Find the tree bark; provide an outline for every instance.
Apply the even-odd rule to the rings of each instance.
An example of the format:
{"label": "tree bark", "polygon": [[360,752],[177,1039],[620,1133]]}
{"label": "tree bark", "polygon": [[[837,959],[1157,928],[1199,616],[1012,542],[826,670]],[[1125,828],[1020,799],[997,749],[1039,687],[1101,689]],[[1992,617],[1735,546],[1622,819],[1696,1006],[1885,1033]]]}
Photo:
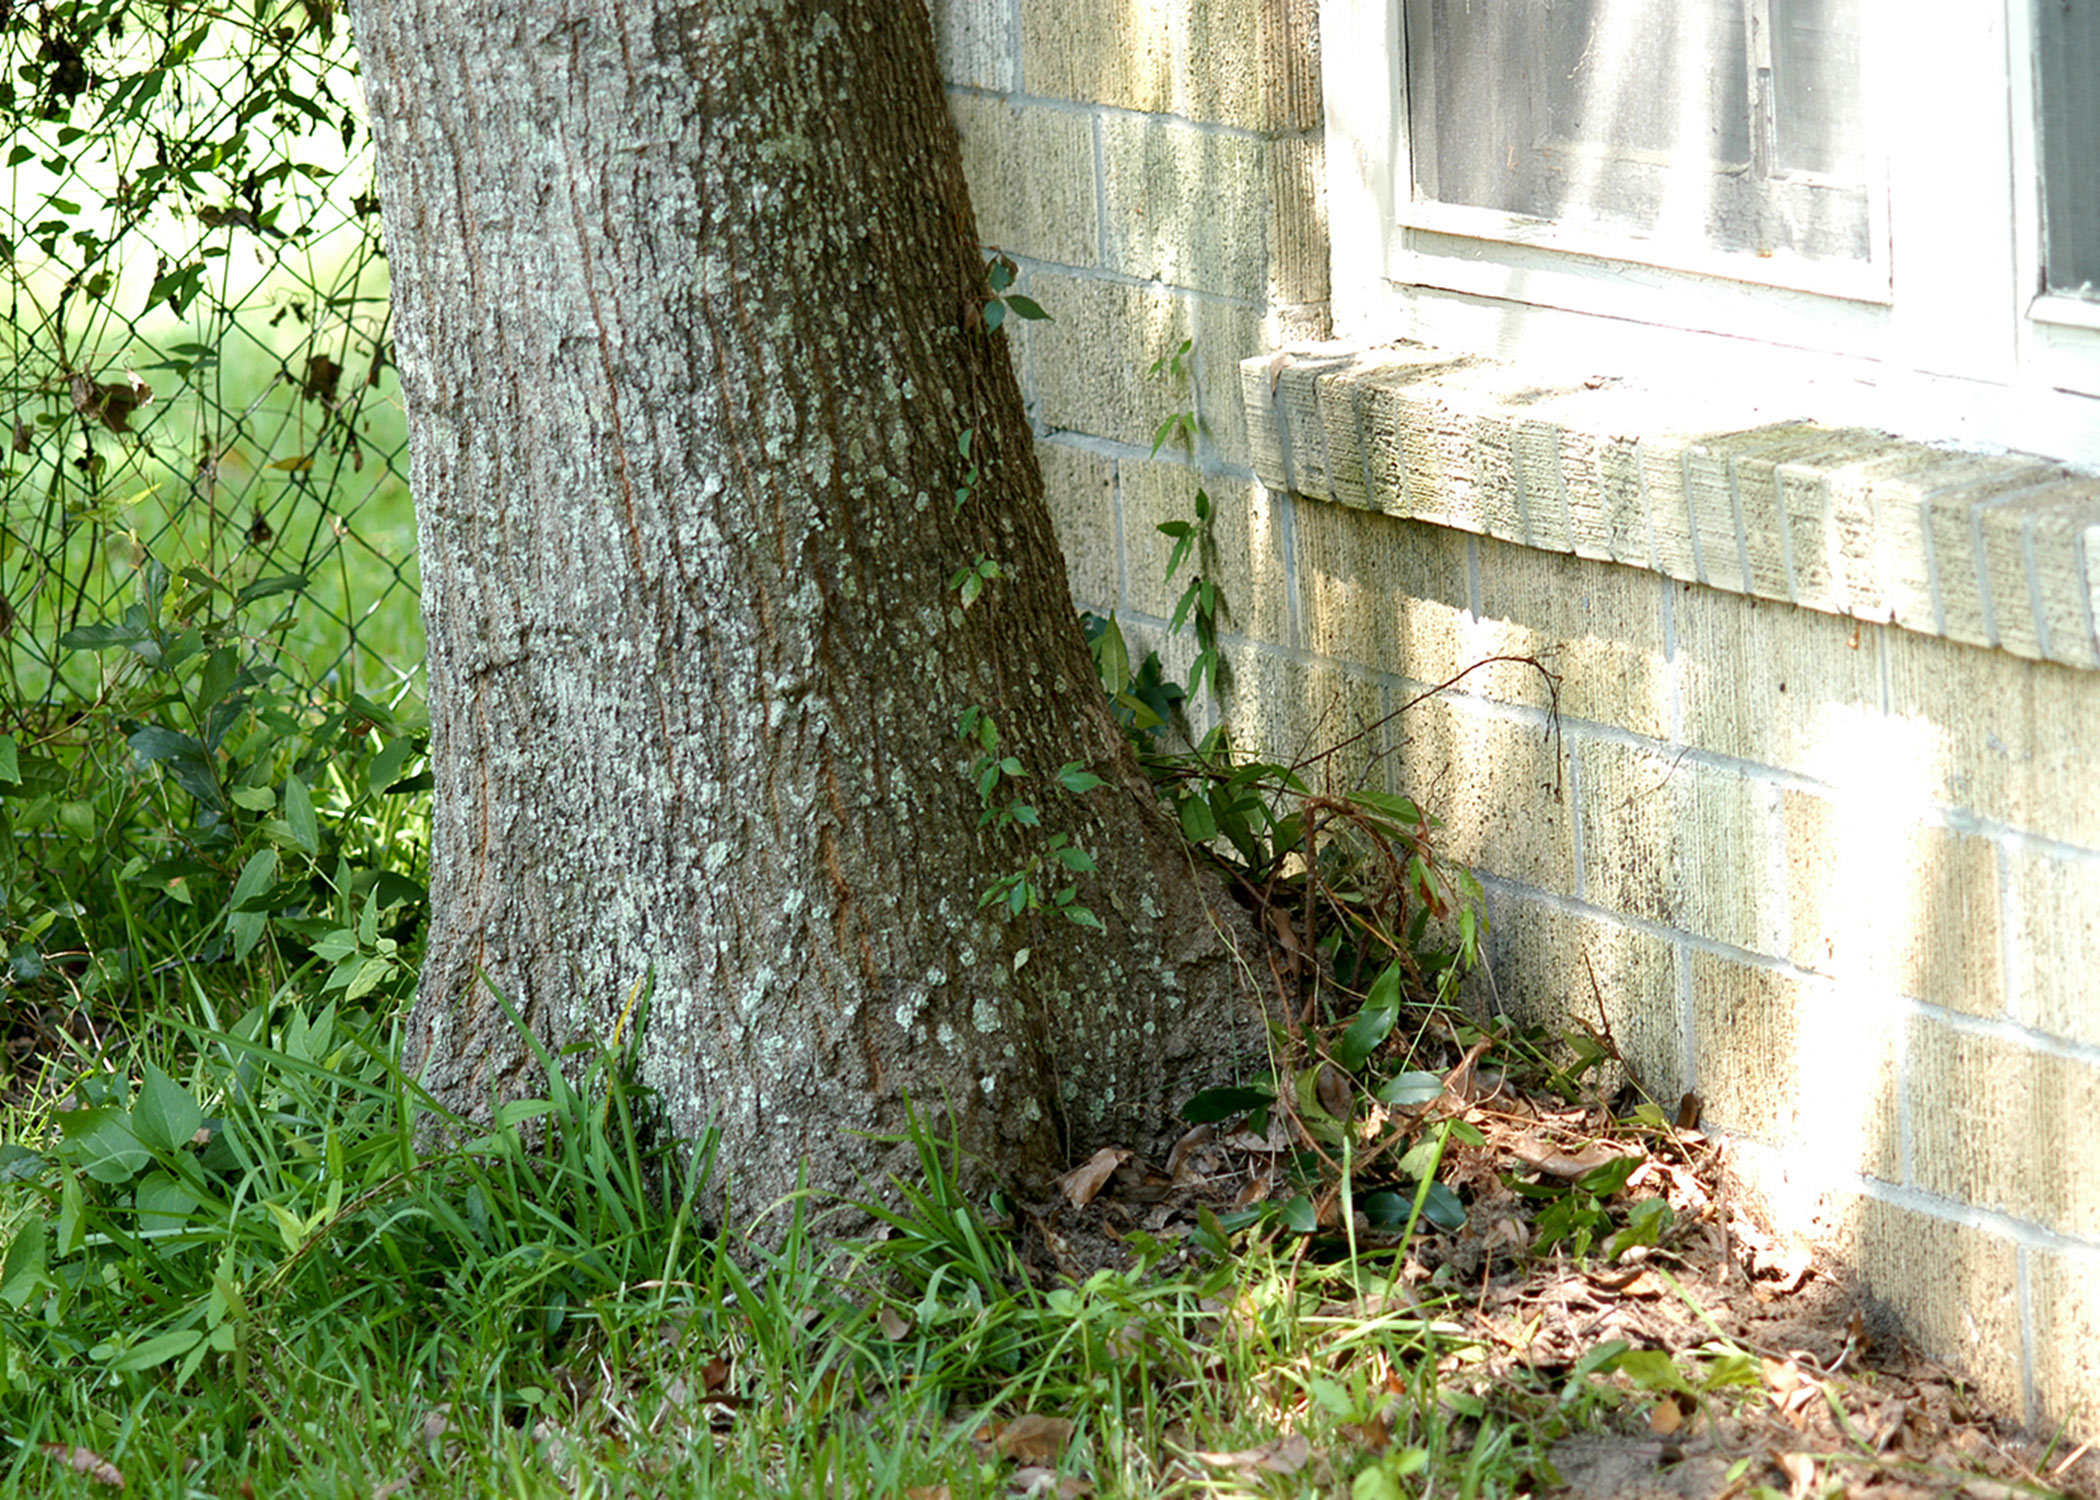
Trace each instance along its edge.
{"label": "tree bark", "polygon": [[[412,1058],[440,1099],[471,1114],[539,1087],[529,1050],[488,993],[495,986],[548,1043],[610,1037],[638,983],[652,985],[642,1065],[679,1134],[721,1130],[720,1163],[739,1203],[754,1210],[797,1184],[852,1191],[879,1170],[908,1095],[998,1171],[1033,1182],[1098,1144],[1156,1145],[1181,1100],[1260,1048],[1261,1018],[1239,958],[1240,913],[1200,879],[1111,720],[1076,626],[1004,337],[984,332],[985,271],[921,0],[359,0],[352,5],[378,152],[422,554],[435,792],[431,945],[410,1024]],[[1107,929],[980,910],[981,894],[1063,833],[1100,860],[1078,893]],[[986,826],[957,715],[973,705],[992,714],[1041,828]],[[966,609],[948,582],[981,556],[1002,574]],[[1083,796],[1054,789],[1055,769],[1076,760],[1105,780]],[[964,430],[981,479],[959,508]]]}

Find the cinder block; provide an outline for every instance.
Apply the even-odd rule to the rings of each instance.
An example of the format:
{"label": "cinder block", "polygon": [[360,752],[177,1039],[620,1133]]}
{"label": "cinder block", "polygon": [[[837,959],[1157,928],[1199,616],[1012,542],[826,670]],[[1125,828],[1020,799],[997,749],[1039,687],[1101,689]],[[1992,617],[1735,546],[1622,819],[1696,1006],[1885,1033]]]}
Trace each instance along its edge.
{"label": "cinder block", "polygon": [[[1934,581],[1941,612],[1941,633],[1952,640],[1983,646],[1996,644],[1986,588],[1988,570],[1986,557],[1978,551],[1978,517],[1983,508],[2001,498],[2035,489],[2061,476],[2063,470],[2021,456],[2004,456],[1962,471],[1962,481],[1936,487],[1925,497],[1925,512],[1934,562]],[[2024,582],[2017,598],[2025,599]]]}
{"label": "cinder block", "polygon": [[[1664,655],[1661,594],[1671,584],[1649,572],[1484,539],[1478,544],[1481,616],[1472,636],[1474,661],[1493,655],[1535,656],[1559,678],[1559,710],[1569,717],[1612,725],[1658,739],[1668,734],[1669,670]],[[1544,708],[1552,701],[1548,684],[1534,667],[1511,661],[1494,664],[1467,678],[1461,690]]]}
{"label": "cinder block", "polygon": [[2089,604],[2078,553],[2079,536],[2100,510],[2100,481],[2072,481],[2047,486],[2037,491],[2001,499],[1978,512],[1983,552],[1990,582],[1993,618],[2000,647],[2017,655],[2090,668],[2095,660]]}
{"label": "cinder block", "polygon": [[[1862,461],[1886,458],[1894,442],[1886,434],[1856,429],[1826,431],[1819,443],[1784,460],[1770,480],[1787,529],[1785,541],[1793,600],[1804,607],[1866,619],[1886,617],[1875,560],[1874,513],[1859,486],[1835,483],[1831,477]],[[1761,472],[1754,482],[1766,483]]]}
{"label": "cinder block", "polygon": [[1324,665],[1308,665],[1271,649],[1246,644],[1226,647],[1228,671],[1227,717],[1238,744],[1252,755],[1299,767],[1299,773],[1314,790],[1337,795],[1357,786],[1384,786],[1390,733],[1384,691],[1376,682]]}
{"label": "cinder block", "polygon": [[1458,861],[1520,883],[1562,894],[1573,893],[1572,827],[1560,741],[1542,727],[1508,718],[1463,700],[1441,695],[1418,703],[1399,718],[1400,748],[1396,788],[1446,823],[1441,835],[1444,849]]}
{"label": "cinder block", "polygon": [[1915,1186],[1962,1203],[2000,1211],[2067,1235],[2100,1240],[2100,1135],[2091,1126],[2100,1111],[2100,1068],[2070,1058],[2037,1052],[2002,1037],[1964,1033],[1926,1017],[1910,1023],[1908,1105]]}
{"label": "cinder block", "polygon": [[1294,515],[1294,541],[1303,646],[1310,652],[1433,686],[1457,672],[1466,640],[1467,569],[1464,534],[1318,502],[1301,504]]}
{"label": "cinder block", "polygon": [[1998,460],[1904,444],[1882,460],[1849,467],[1830,479],[1839,505],[1853,510],[1872,509],[1875,539],[1872,561],[1862,567],[1877,579],[1887,618],[1912,630],[1934,632],[1938,629],[1928,517],[1928,499],[1937,489],[1961,486],[1994,469]]}
{"label": "cinder block", "polygon": [[1583,897],[1599,906],[1770,956],[1783,953],[1784,908],[1773,877],[1778,831],[1773,787],[1733,772],[1686,760],[1682,753],[1587,738],[1571,746],[1577,769],[1583,836]]}
{"label": "cinder block", "polygon": [[1114,466],[1109,460],[1068,445],[1046,440],[1035,447],[1043,477],[1047,502],[1065,560],[1075,605],[1104,615],[1117,604],[1119,575],[1114,489]]}
{"label": "cinder block", "polygon": [[1248,434],[1240,390],[1239,363],[1261,351],[1262,317],[1257,308],[1199,297],[1193,307],[1196,403],[1201,418],[1205,457],[1210,461],[1238,465],[1249,463]]}
{"label": "cinder block", "polygon": [[1637,442],[1641,491],[1648,517],[1657,566],[1669,576],[1687,581],[1702,580],[1701,553],[1687,488],[1686,459],[1694,441],[1674,434],[1643,432]]}
{"label": "cinder block", "polygon": [[2075,1438],[2089,1438],[2100,1432],[2100,1253],[2028,1250],[2029,1297],[2034,1329],[2033,1366],[2037,1410],[2030,1414],[2030,1425],[2041,1431],[2053,1431],[2067,1424]]}
{"label": "cinder block", "polygon": [[1188,407],[1188,393],[1149,373],[1156,360],[1171,353],[1195,331],[1186,299],[1164,290],[1084,280],[1039,272],[1029,278],[1029,292],[1050,312],[1053,320],[1028,325],[1027,334],[1038,405],[1036,417],[1044,426],[1146,446],[1170,412]]}
{"label": "cinder block", "polygon": [[1793,1151],[1813,1151],[1818,1171],[1858,1171],[1895,1182],[1902,1172],[1897,1062],[1902,1025],[1892,1000],[1876,1005],[1869,997],[1703,952],[1693,952],[1691,975],[1696,1083],[1707,1121]]}
{"label": "cinder block", "polygon": [[1865,993],[1906,995],[1941,1007],[1987,1016],[2003,1013],[2005,992],[1997,849],[1984,838],[1914,823],[1908,810],[1857,793],[1832,799],[1789,790],[1783,794],[1792,956],[1796,965],[1838,978]]}
{"label": "cinder block", "polygon": [[1561,910],[1518,894],[1498,894],[1493,902],[1487,947],[1489,974],[1473,987],[1477,1003],[1556,1032],[1576,1032],[1585,1027],[1608,1035],[1626,1061],[1635,1084],[1672,1114],[1684,1090],[1675,954],[1672,945],[1628,927]]}
{"label": "cinder block", "polygon": [[1595,424],[1596,404],[1589,392],[1552,394],[1530,406],[1516,433],[1517,464],[1529,544],[1542,549],[1573,552],[1585,558],[1615,560],[1646,568],[1652,565],[1652,548],[1642,495],[1638,444]]}
{"label": "cinder block", "polygon": [[1281,124],[1264,116],[1283,101],[1260,87],[1260,8],[1239,0],[1165,0],[1138,8],[1120,0],[1021,0],[1022,88],[1039,96],[1104,103],[1143,113],[1165,114],[1259,130]]}
{"label": "cinder block", "polygon": [[[1584,467],[1584,458],[1594,460],[1594,450],[1582,447],[1580,434],[1569,434],[1561,425],[1543,417],[1531,417],[1516,422],[1512,435],[1513,456],[1526,545],[1543,550],[1592,557],[1603,555],[1595,525],[1578,526],[1570,496],[1571,483],[1562,449],[1572,441],[1578,451],[1574,463],[1573,484],[1582,486],[1584,501],[1593,501],[1598,491],[1594,467]],[[1588,523],[1595,519],[1594,505],[1585,505],[1581,519]]]}
{"label": "cinder block", "polygon": [[992,90],[1007,90],[1015,87],[1015,59],[1012,46],[1010,0],[934,0],[932,10],[941,77],[949,84]]}
{"label": "cinder block", "polygon": [[980,238],[985,244],[1044,261],[1087,268],[1100,264],[1100,223],[1094,171],[1092,125],[1085,116],[1036,106],[1015,106],[993,97],[959,93],[948,101],[960,141]]}
{"label": "cinder block", "polygon": [[2100,976],[2100,860],[2067,858],[2016,850],[2008,855],[2016,1013],[2027,1026],[2074,1043],[2100,1046],[2100,993],[2095,976]]}
{"label": "cinder block", "polygon": [[2100,849],[2100,734],[2100,673],[2032,661],[1901,631],[1885,635],[1891,714],[1904,722],[1907,741],[1927,768],[1923,782],[1934,801],[2074,845]]}
{"label": "cinder block", "polygon": [[1268,279],[1268,171],[1263,143],[1254,137],[1202,130],[1177,122],[1115,114],[1102,121],[1103,165],[1107,213],[1107,265],[1121,273],[1254,302],[1265,296]]}
{"label": "cinder block", "polygon": [[[1248,480],[1202,474],[1181,465],[1127,459],[1119,464],[1126,564],[1122,607],[1134,612],[1168,620],[1185,587],[1199,575],[1213,580],[1222,598],[1222,630],[1272,644],[1290,646],[1289,582],[1284,564],[1282,507],[1291,502]],[[1199,487],[1211,498],[1210,545],[1192,551],[1170,583],[1164,576],[1175,543],[1156,529],[1162,522],[1195,521],[1194,498]]]}
{"label": "cinder block", "polygon": [[1835,1248],[1854,1269],[1860,1288],[1875,1306],[1893,1314],[1912,1341],[1962,1372],[1986,1401],[2002,1412],[2019,1413],[2023,1402],[2022,1349],[2017,1250],[2012,1243],[1984,1230],[1864,1196],[1853,1199],[1843,1212]]}
{"label": "cinder block", "polygon": [[[1790,597],[1783,540],[1785,532],[1776,479],[1776,464],[1794,455],[1812,451],[1828,434],[1811,424],[1801,423],[1760,428],[1704,439],[1688,446],[1683,457],[1685,493],[1705,583],[1722,590],[1781,598]],[[1746,555],[1745,541],[1754,537],[1757,565],[1752,567]],[[1744,468],[1745,460],[1765,458],[1763,466]],[[1738,493],[1738,479],[1745,477],[1751,481]]]}
{"label": "cinder block", "polygon": [[[1398,504],[1399,514],[1519,543],[1527,534],[1514,450],[1516,425],[1533,417],[1532,406],[1553,392],[1518,390],[1511,371],[1483,360],[1445,365],[1425,364],[1392,368],[1358,384],[1367,463],[1373,485],[1385,505]],[[1399,487],[1390,485],[1388,475],[1402,478]]]}
{"label": "cinder block", "polygon": [[[1324,141],[1317,137],[1296,136],[1264,143],[1268,236],[1266,299],[1272,304],[1322,304],[1330,298],[1330,258],[1326,214]],[[1203,226],[1205,233],[1214,227],[1214,219]]]}
{"label": "cinder block", "polygon": [[1834,780],[1873,773],[1872,759],[1890,751],[1892,731],[1882,726],[1879,629],[1812,611],[1708,589],[1679,590],[1674,603],[1683,738],[1690,744],[1717,753]]}
{"label": "cinder block", "polygon": [[1263,97],[1262,119],[1267,130],[1314,132],[1320,128],[1322,113],[1318,0],[1259,0],[1259,79]]}

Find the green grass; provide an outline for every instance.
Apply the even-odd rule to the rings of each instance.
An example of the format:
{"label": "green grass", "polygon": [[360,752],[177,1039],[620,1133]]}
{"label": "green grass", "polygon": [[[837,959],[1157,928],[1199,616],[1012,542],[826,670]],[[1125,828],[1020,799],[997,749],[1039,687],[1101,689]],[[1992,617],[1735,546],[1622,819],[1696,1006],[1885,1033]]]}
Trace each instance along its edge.
{"label": "green grass", "polygon": [[[986,1206],[964,1201],[942,1144],[918,1134],[918,1175],[871,1198],[885,1237],[837,1238],[829,1226],[840,1206],[808,1197],[745,1207],[728,1230],[703,1230],[689,1207],[708,1152],[650,1139],[646,1098],[617,1057],[589,1057],[583,1085],[505,1112],[503,1127],[419,1156],[415,1120],[429,1105],[398,1067],[398,1037],[385,1015],[315,1005],[292,990],[234,1020],[157,1015],[126,1054],[86,1076],[87,1111],[15,1114],[0,1152],[0,1219],[10,1243],[0,1281],[6,1488],[53,1495],[109,1493],[65,1458],[78,1446],[112,1465],[136,1494],[368,1495],[406,1481],[417,1494],[794,1495],[1001,1494],[1017,1466],[995,1424],[1029,1415],[1051,1420],[1052,1464],[1112,1495],[1180,1494],[1196,1472],[1210,1494],[1415,1493],[1510,1494],[1537,1459],[1533,1434],[1439,1400],[1438,1364],[1465,1357],[1423,1309],[1376,1309],[1397,1267],[1389,1254],[1313,1264],[1300,1241],[1253,1242],[1194,1266],[1098,1272],[1082,1283],[1044,1287],[1026,1274]],[[1295,1473],[1201,1463],[1189,1453],[1269,1449],[1294,1432],[1310,1444]]]}

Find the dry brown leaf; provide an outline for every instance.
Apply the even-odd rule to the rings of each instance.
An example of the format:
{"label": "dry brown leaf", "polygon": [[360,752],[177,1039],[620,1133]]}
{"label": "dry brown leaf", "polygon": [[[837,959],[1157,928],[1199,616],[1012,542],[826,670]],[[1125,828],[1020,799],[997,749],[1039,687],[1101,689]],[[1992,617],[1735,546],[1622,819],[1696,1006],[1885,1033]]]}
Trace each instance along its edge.
{"label": "dry brown leaf", "polygon": [[120,1489],[124,1488],[126,1483],[124,1476],[114,1465],[89,1448],[55,1443],[46,1443],[41,1445],[44,1452],[61,1464],[104,1485]]}
{"label": "dry brown leaf", "polygon": [[1670,1437],[1683,1427],[1688,1414],[1678,1394],[1670,1393],[1665,1395],[1649,1413],[1648,1424],[1651,1433],[1659,1437]]}
{"label": "dry brown leaf", "polygon": [[1215,1126],[1206,1123],[1193,1126],[1178,1139],[1168,1155],[1165,1169],[1168,1176],[1177,1184],[1183,1180],[1189,1157],[1200,1147],[1210,1143],[1215,1133]]}
{"label": "dry brown leaf", "polygon": [[1572,1181],[1599,1167],[1622,1158],[1642,1154],[1636,1149],[1628,1149],[1605,1141],[1596,1141],[1574,1153],[1565,1152],[1550,1142],[1536,1136],[1511,1132],[1500,1144],[1525,1163],[1550,1176]]}
{"label": "dry brown leaf", "polygon": [[991,1437],[992,1445],[999,1454],[1020,1464],[1054,1465],[1074,1431],[1074,1424],[1067,1419],[1044,1417],[1033,1413],[1022,1415],[1000,1426]]}
{"label": "dry brown leaf", "polygon": [[1301,1434],[1291,1434],[1276,1443],[1255,1448],[1219,1452],[1197,1451],[1192,1456],[1207,1465],[1249,1471],[1257,1469],[1282,1475],[1295,1474],[1310,1461],[1311,1453],[1309,1442]]}
{"label": "dry brown leaf", "polygon": [[1790,1483],[1790,1500],[1803,1500],[1812,1492],[1815,1481],[1816,1465],[1812,1456],[1805,1453],[1786,1453],[1774,1455],[1773,1461],[1786,1475]]}
{"label": "dry brown leaf", "polygon": [[1320,1106],[1328,1115],[1337,1120],[1347,1121],[1353,1113],[1354,1089],[1348,1076],[1340,1068],[1328,1063],[1321,1063],[1315,1076],[1315,1095]]}
{"label": "dry brown leaf", "polygon": [[1125,1149],[1104,1147],[1086,1162],[1057,1179],[1060,1189],[1074,1207],[1084,1207],[1089,1204],[1124,1161],[1128,1160],[1132,1153]]}
{"label": "dry brown leaf", "polygon": [[906,1487],[903,1491],[904,1500],[951,1500],[949,1485],[945,1481],[934,1485]]}
{"label": "dry brown leaf", "polygon": [[1042,1466],[1027,1466],[1017,1470],[1009,1479],[1012,1493],[1035,1500],[1082,1500],[1093,1493],[1094,1487],[1090,1481],[1075,1475],[1060,1476],[1054,1468]]}
{"label": "dry brown leaf", "polygon": [[877,1311],[876,1322],[884,1337],[893,1341],[905,1338],[911,1331],[913,1324],[886,1304]]}

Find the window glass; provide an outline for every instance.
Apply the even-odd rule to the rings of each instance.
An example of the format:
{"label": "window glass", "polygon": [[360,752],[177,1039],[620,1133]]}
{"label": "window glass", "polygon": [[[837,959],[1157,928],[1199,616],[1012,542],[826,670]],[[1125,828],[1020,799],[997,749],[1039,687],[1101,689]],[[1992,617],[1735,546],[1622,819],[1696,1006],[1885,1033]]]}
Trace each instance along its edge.
{"label": "window glass", "polygon": [[1859,0],[1405,0],[1409,124],[1417,198],[1696,248],[1859,262],[1871,256],[1860,103]]}
{"label": "window glass", "polygon": [[2051,292],[2100,300],[2100,0],[2037,0],[2037,47],[2043,181],[2045,284]]}

